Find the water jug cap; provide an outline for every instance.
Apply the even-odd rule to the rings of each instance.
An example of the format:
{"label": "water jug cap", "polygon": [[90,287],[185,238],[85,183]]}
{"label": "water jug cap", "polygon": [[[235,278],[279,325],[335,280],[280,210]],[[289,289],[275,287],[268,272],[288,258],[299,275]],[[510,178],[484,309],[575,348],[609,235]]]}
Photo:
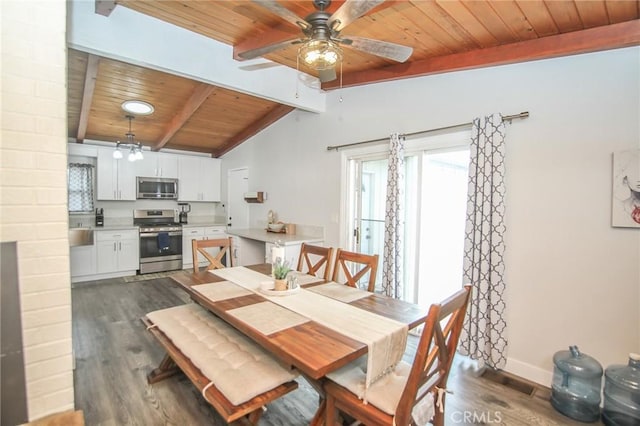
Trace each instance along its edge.
{"label": "water jug cap", "polygon": [[568,351],[560,351],[555,353],[553,357],[554,364],[561,371],[575,376],[588,378],[597,376],[601,376],[603,371],[602,367],[597,360],[586,354],[580,352],[577,346],[573,345],[570,346]]}
{"label": "water jug cap", "polygon": [[640,361],[640,354],[638,353],[630,353],[629,356],[629,358],[635,361]]}

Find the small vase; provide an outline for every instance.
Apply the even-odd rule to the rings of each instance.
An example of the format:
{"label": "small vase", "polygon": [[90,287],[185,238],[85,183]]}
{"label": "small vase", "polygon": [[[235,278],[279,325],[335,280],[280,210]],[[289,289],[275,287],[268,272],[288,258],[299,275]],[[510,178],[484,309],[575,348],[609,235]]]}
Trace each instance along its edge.
{"label": "small vase", "polygon": [[287,290],[287,283],[286,279],[275,279],[274,284],[274,290],[278,291],[282,291]]}

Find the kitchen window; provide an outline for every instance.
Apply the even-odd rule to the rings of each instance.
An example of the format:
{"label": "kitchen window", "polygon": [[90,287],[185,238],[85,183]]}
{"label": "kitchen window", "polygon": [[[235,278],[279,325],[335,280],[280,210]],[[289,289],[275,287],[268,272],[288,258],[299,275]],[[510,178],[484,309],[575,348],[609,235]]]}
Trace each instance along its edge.
{"label": "kitchen window", "polygon": [[94,167],[92,164],[84,163],[68,163],[68,209],[70,213],[92,212],[94,208],[94,183],[93,185]]}

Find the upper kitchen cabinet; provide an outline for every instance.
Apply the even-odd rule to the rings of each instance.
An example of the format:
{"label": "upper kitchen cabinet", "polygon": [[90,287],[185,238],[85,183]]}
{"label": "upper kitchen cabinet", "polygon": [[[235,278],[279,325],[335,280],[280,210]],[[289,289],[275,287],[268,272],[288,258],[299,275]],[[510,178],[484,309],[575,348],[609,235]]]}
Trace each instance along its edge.
{"label": "upper kitchen cabinet", "polygon": [[113,158],[113,149],[99,147],[97,155],[97,200],[126,200],[135,201],[136,197],[135,183],[136,173],[136,168],[135,164],[126,160]]}
{"label": "upper kitchen cabinet", "polygon": [[178,156],[171,154],[143,151],[144,159],[135,162],[136,176],[147,177],[178,178]]}
{"label": "upper kitchen cabinet", "polygon": [[216,202],[220,201],[220,180],[221,160],[213,158],[192,156],[180,156],[178,162],[179,163],[178,172],[179,185],[178,196],[178,201],[199,202]]}

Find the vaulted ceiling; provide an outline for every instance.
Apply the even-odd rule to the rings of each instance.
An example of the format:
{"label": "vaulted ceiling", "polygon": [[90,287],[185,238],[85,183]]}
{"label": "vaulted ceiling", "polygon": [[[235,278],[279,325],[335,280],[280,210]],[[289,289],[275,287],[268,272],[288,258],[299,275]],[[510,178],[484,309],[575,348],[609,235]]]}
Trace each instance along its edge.
{"label": "vaulted ceiling", "polygon": [[[353,49],[344,48],[341,78],[321,85],[323,89],[365,84],[453,71],[604,50],[640,44],[640,0],[468,0],[418,0],[414,1],[385,1],[346,27],[340,36],[359,36],[413,47],[413,53],[407,62],[401,64]],[[136,117],[132,125],[136,140],[155,149],[170,148],[204,152],[220,156],[293,110],[292,105],[149,68],[70,48],[69,57],[69,137],[77,140],[92,139],[110,141],[123,140],[128,129],[128,123],[120,106],[126,99],[142,99],[155,105],[154,115]],[[124,7],[200,34],[233,47],[234,57],[250,49],[301,36],[300,28],[286,21],[255,2],[246,1],[138,0],[97,1],[96,11],[108,17],[114,7]],[[297,46],[291,46],[265,55],[272,62],[262,63],[256,67],[281,66],[297,69]],[[315,10],[311,1],[280,1],[282,6],[302,18]],[[328,10],[331,14],[342,5],[343,1],[333,1]],[[306,73],[316,75],[312,70],[300,69]]]}

